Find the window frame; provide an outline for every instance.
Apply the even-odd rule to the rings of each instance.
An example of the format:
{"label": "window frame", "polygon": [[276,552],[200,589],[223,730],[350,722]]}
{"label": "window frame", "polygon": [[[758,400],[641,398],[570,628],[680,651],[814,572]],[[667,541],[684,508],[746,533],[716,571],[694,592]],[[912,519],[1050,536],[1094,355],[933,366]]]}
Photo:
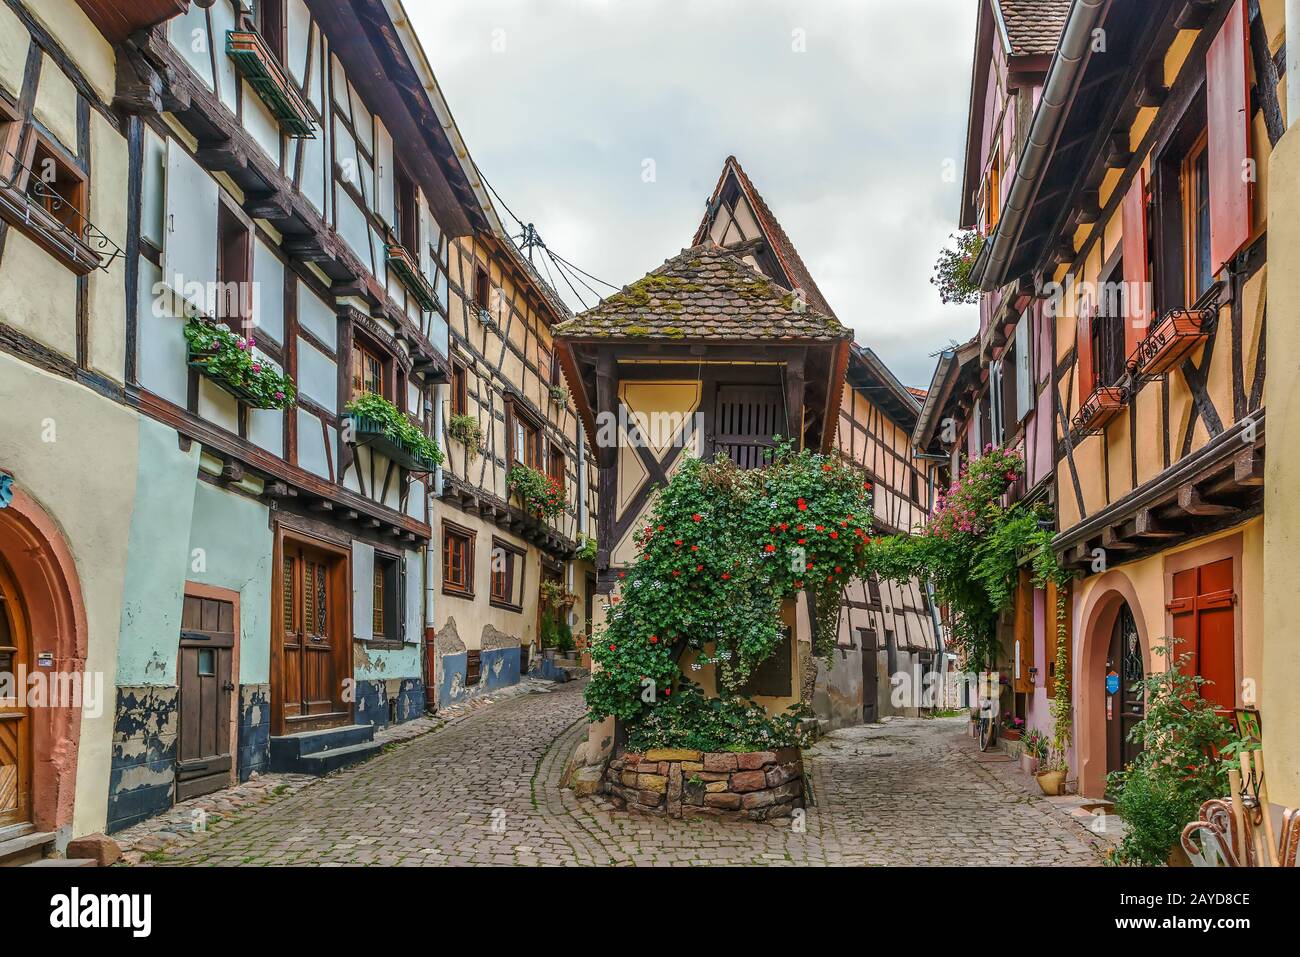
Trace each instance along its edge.
{"label": "window frame", "polygon": [[[527,551],[504,539],[492,536],[492,563],[490,570],[489,602],[492,606],[518,613],[523,612],[523,599],[526,582],[526,567]],[[499,574],[496,568],[496,557],[499,550],[508,560]],[[504,595],[498,591],[498,581],[504,588]],[[514,600],[518,594],[518,601]]]}
{"label": "window frame", "polygon": [[[376,549],[374,556],[374,571],[372,585],[372,641],[399,644],[405,641],[405,601],[403,563],[401,556]],[[382,586],[384,600],[381,608],[380,595],[373,593],[381,589],[381,562],[384,567]],[[380,621],[380,628],[375,628],[376,620]]]}
{"label": "window frame", "polygon": [[463,363],[453,359],[451,363],[452,368],[450,386],[450,407],[452,415],[468,415],[468,367]]}
{"label": "window frame", "polygon": [[[542,450],[542,440],[545,433],[541,423],[526,411],[520,409],[517,401],[512,396],[507,405],[508,468],[512,468],[516,465],[525,465],[545,474],[545,462]],[[525,448],[525,458],[519,455],[519,432],[521,428],[525,430],[524,440]],[[526,456],[535,450],[535,460],[529,461]],[[530,432],[535,438],[535,442],[530,445],[528,440]]]}
{"label": "window frame", "polygon": [[[443,519],[442,527],[441,585],[443,593],[452,596],[472,599],[475,593],[474,586],[476,539],[477,533],[472,529]],[[459,539],[464,547],[461,565],[463,582],[457,583],[449,580],[449,542]]]}
{"label": "window frame", "polygon": [[[370,338],[358,334],[355,329],[349,349],[348,369],[349,397],[352,401],[366,394],[364,361],[367,356],[378,364],[379,370],[380,392],[373,393],[397,406],[393,392],[394,387],[392,372],[394,359],[386,350],[377,346]],[[360,385],[358,389],[357,362],[362,361]],[[405,401],[402,397],[400,407],[405,405]]]}

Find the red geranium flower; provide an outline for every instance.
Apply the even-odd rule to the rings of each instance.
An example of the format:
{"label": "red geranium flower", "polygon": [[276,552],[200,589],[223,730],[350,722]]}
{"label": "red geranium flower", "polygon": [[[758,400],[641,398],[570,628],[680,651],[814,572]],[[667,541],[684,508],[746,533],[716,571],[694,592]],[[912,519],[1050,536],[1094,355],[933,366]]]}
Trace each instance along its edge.
{"label": "red geranium flower", "polygon": [[653,644],[657,644],[658,640],[657,636],[653,635],[649,637],[649,642]]}
{"label": "red geranium flower", "polygon": [[838,532],[833,530],[830,533],[830,538],[834,539],[838,539]]}
{"label": "red geranium flower", "polygon": [[612,652],[616,651],[616,647],[613,643],[609,645],[609,650]]}
{"label": "red geranium flower", "polygon": [[773,544],[767,544],[765,547],[765,552],[771,553],[776,551],[776,546]]}
{"label": "red geranium flower", "polygon": [[695,569],[697,572],[702,571],[703,567],[702,565],[697,565]]}
{"label": "red geranium flower", "polygon": [[729,573],[724,572],[721,576],[722,580],[730,580],[731,577]]}
{"label": "red geranium flower", "polygon": [[797,502],[798,509],[801,511],[807,511],[807,504],[803,498],[799,498]]}
{"label": "red geranium flower", "polygon": [[695,522],[699,522],[702,520],[702,516],[700,514],[696,513],[691,516]]}

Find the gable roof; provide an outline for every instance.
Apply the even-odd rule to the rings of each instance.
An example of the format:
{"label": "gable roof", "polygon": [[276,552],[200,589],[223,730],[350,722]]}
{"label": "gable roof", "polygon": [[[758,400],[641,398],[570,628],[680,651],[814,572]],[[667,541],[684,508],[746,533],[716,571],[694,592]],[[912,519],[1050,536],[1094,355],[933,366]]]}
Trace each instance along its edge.
{"label": "gable roof", "polygon": [[835,313],[825,299],[787,234],[734,155],[730,155],[726,159],[718,181],[711,196],[709,206],[692,241],[696,245],[703,243],[708,236],[713,217],[729,175],[735,176],[742,192],[746,196],[772,251],[786,274],[789,286],[803,290],[808,304],[825,315],[835,317]]}
{"label": "gable roof", "polygon": [[842,326],[837,319],[808,306],[799,312],[794,294],[738,258],[756,244],[726,248],[708,241],[682,251],[655,270],[577,316],[553,327],[553,335],[564,338],[703,340],[707,341],[790,340],[835,341],[852,338],[852,331]]}
{"label": "gable roof", "polygon": [[1009,54],[1015,56],[1055,53],[1073,0],[994,0],[1003,34],[1005,46],[1009,46]]}

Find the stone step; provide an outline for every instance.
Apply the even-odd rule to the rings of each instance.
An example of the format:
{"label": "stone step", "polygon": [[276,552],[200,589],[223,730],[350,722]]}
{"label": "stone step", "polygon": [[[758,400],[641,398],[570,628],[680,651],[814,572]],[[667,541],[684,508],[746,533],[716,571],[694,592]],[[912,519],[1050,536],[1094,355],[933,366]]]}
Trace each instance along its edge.
{"label": "stone step", "polygon": [[30,825],[22,825],[17,827],[0,830],[0,867],[17,866],[25,865],[42,859],[53,846],[56,835],[52,832],[40,832]]}
{"label": "stone step", "polygon": [[295,772],[320,776],[364,761],[378,754],[384,746],[381,742],[367,741],[345,747],[305,755],[298,760]]}
{"label": "stone step", "polygon": [[374,726],[368,725],[352,725],[281,736],[273,736],[270,740],[270,770],[277,772],[295,770],[290,766],[308,756],[339,750],[372,741],[374,736]]}

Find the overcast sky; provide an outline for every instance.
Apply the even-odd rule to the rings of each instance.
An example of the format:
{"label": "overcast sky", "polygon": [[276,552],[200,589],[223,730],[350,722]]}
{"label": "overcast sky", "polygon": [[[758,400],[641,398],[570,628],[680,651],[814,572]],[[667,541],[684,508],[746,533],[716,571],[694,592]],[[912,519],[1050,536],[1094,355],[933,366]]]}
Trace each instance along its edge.
{"label": "overcast sky", "polygon": [[[833,309],[908,385],[928,387],[937,349],[972,336],[977,326],[975,307],[943,306],[929,280],[936,253],[956,227],[960,183],[944,176],[945,160],[960,166],[965,131],[976,0],[405,0],[428,56],[476,163],[516,215],[535,224],[549,248],[600,278],[619,285],[634,281],[689,244],[727,154],[735,154],[786,230]],[[654,182],[642,181],[647,159],[654,161]]]}

